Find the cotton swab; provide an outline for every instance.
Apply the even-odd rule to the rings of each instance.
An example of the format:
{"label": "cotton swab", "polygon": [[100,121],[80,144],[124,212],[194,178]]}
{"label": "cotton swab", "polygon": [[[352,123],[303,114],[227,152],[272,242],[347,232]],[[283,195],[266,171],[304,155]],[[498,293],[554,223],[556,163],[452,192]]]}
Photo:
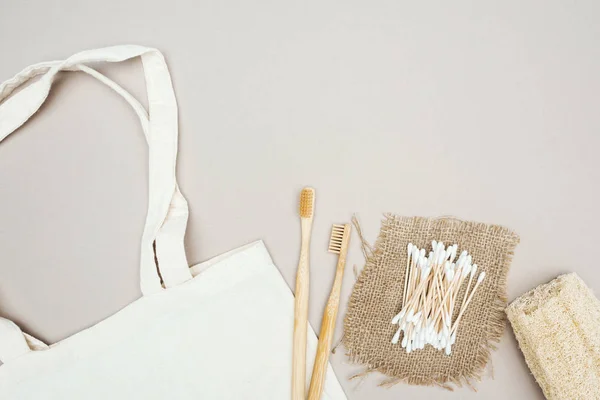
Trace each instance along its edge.
{"label": "cotton swab", "polygon": [[409,243],[407,249],[408,254],[406,267],[405,278],[404,288],[402,302],[402,308],[406,302],[408,280],[410,273],[410,269],[409,271],[410,264],[413,245],[412,243]]}
{"label": "cotton swab", "polygon": [[482,271],[479,276],[476,283],[470,295],[469,296],[467,301],[462,308],[452,328],[454,332],[457,328],[459,323],[466,309],[473,298],[474,295],[477,289],[483,281],[485,278],[485,271]]}
{"label": "cotton swab", "polygon": [[470,276],[466,291],[465,292],[461,306],[461,309],[464,304],[466,300],[469,293],[470,288],[472,283],[473,278],[476,273],[478,268],[477,264],[473,264],[471,270]]}
{"label": "cotton swab", "polygon": [[[445,247],[443,242],[433,240],[431,244],[432,248],[428,253],[410,242],[407,246],[407,257],[401,310],[391,321],[398,326],[391,340],[392,344],[400,344],[408,353],[425,348],[428,344],[450,356],[457,337],[458,325],[485,276],[484,272],[480,273],[471,291],[471,287],[478,268],[476,264],[472,264],[472,257],[465,249],[458,255],[458,243]],[[453,321],[454,310],[458,305],[458,293],[465,282],[468,282],[459,310],[457,318]]]}

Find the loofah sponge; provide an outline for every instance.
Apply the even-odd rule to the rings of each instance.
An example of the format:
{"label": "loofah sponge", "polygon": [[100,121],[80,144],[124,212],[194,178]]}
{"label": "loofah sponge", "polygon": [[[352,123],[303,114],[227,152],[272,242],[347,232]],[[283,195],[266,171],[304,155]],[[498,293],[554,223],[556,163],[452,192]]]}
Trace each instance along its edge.
{"label": "loofah sponge", "polygon": [[550,282],[542,285],[518,298],[507,307],[507,314],[527,363],[548,400],[581,399],[600,399],[600,302],[575,272],[567,275],[562,275]]}

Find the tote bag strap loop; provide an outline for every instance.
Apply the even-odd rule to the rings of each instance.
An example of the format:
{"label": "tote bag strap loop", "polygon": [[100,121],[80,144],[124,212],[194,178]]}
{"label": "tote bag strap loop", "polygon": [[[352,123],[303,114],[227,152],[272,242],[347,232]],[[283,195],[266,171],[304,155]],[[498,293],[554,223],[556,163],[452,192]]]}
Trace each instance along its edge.
{"label": "tote bag strap loop", "polygon": [[[143,132],[148,141],[148,114],[144,107],[128,92],[116,83],[97,71],[83,64],[79,64],[69,68],[63,68],[63,71],[71,70],[84,72],[108,86],[125,99],[131,106],[139,117]],[[36,77],[44,74],[52,67],[62,63],[62,61],[53,61],[36,64],[26,68],[14,77],[0,85],[0,104],[4,99],[8,98],[13,91],[19,87],[24,85]]]}
{"label": "tote bag strap loop", "polygon": [[[63,61],[55,61],[33,65],[0,86],[0,100],[7,98],[0,106],[0,141],[22,125],[39,109],[46,99],[56,74],[60,71],[80,70],[103,82],[122,96],[132,107],[140,119],[149,147],[149,191],[148,212],[141,244],[141,255],[140,282],[142,293],[146,295],[159,291],[164,286],[169,287],[177,285],[191,278],[184,249],[184,237],[188,215],[187,203],[177,185],[175,173],[178,128],[177,117],[177,107],[170,76],[164,58],[158,50],[134,45],[124,45],[80,52]],[[99,62],[121,62],[141,55],[146,80],[149,108],[147,113],[138,101],[121,87],[85,64]],[[19,86],[39,75],[40,79],[10,97],[6,98]]]}

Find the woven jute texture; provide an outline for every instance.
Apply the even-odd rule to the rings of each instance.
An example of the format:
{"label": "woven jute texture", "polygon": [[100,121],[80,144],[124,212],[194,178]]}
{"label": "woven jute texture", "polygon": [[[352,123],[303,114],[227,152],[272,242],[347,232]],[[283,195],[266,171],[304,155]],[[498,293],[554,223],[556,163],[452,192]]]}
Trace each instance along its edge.
{"label": "woven jute texture", "polygon": [[[474,383],[481,378],[490,355],[505,328],[506,280],[514,250],[519,241],[518,236],[510,230],[500,226],[461,221],[454,218],[441,218],[403,217],[386,213],[375,247],[371,247],[363,240],[366,263],[358,277],[352,292],[344,322],[343,344],[351,361],[366,366],[365,371],[356,377],[375,371],[388,375],[381,385],[388,386],[403,382],[408,384],[440,386],[450,390],[457,386],[467,385],[474,388]],[[456,340],[450,356],[429,346],[409,354],[399,345],[392,345],[391,340],[397,327],[390,322],[401,309],[408,242],[430,251],[432,240],[442,241],[446,244],[458,244],[460,252],[466,249],[486,275],[461,321]],[[461,288],[458,298],[462,298],[467,284]]]}
{"label": "woven jute texture", "polygon": [[542,285],[518,298],[507,309],[507,314],[527,363],[548,400],[587,399],[600,399],[600,302],[586,285],[575,273],[560,276],[549,283]]}

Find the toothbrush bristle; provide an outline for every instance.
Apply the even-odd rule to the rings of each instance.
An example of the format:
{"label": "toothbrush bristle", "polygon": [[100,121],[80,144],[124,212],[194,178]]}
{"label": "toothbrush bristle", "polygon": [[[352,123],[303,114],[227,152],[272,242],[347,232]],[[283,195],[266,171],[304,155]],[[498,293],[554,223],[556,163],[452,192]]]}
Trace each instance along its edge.
{"label": "toothbrush bristle", "polygon": [[312,218],[314,211],[314,203],[315,191],[313,188],[307,187],[302,190],[300,198],[299,209],[299,213],[301,218]]}
{"label": "toothbrush bristle", "polygon": [[332,228],[329,245],[329,251],[336,254],[340,254],[345,234],[346,234],[346,225],[339,225],[333,224]]}

